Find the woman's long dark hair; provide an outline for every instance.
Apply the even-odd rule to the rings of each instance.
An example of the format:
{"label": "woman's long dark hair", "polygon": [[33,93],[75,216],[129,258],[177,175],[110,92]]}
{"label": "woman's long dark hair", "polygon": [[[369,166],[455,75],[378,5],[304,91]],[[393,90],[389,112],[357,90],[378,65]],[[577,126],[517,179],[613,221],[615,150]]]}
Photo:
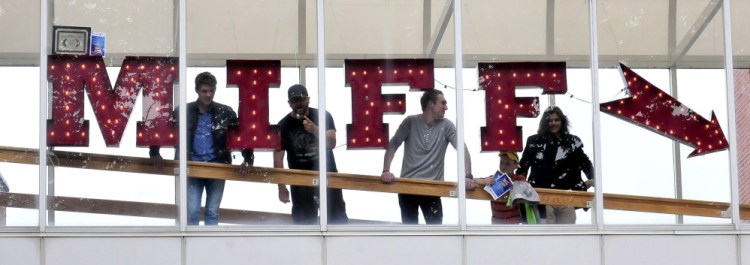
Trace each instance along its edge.
{"label": "woman's long dark hair", "polygon": [[548,120],[549,115],[553,114],[557,114],[561,121],[561,128],[560,132],[563,134],[569,134],[569,121],[566,115],[562,111],[559,107],[555,106],[550,106],[544,112],[540,121],[537,133],[542,134],[550,133],[550,128],[549,124],[547,120]]}

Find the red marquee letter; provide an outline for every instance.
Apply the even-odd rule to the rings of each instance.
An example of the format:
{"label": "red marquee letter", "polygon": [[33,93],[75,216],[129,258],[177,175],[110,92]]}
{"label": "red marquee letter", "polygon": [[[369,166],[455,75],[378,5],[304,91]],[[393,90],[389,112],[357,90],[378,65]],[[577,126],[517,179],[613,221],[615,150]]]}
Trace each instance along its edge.
{"label": "red marquee letter", "polygon": [[405,113],[405,94],[399,94],[383,95],[381,91],[382,84],[408,84],[412,90],[429,90],[434,89],[434,63],[432,59],[378,59],[374,60],[345,60],[345,83],[352,88],[352,124],[347,124],[347,149],[364,148],[387,148],[389,139],[388,123],[384,125],[382,115],[386,113]]}
{"label": "red marquee letter", "polygon": [[280,148],[280,139],[277,125],[269,125],[269,87],[279,88],[281,64],[279,60],[269,61],[227,60],[227,86],[239,86],[239,108],[238,113],[239,121],[239,127],[230,129],[228,137],[228,147],[234,149],[248,149],[252,148],[273,149]]}
{"label": "red marquee letter", "polygon": [[178,59],[173,57],[125,57],[113,90],[102,57],[88,56],[50,55],[48,61],[49,79],[53,86],[52,101],[52,119],[48,120],[47,137],[49,146],[88,146],[89,123],[84,118],[84,87],[87,93],[107,147],[118,147],[139,91],[144,87],[143,117],[145,121],[137,123],[137,146],[157,145],[162,146],[175,146],[177,137],[172,114],[172,98],[173,84],[178,78],[176,67]]}
{"label": "red marquee letter", "polygon": [[528,86],[541,87],[544,94],[563,94],[567,91],[566,66],[564,62],[529,62],[525,63],[478,63],[478,69],[480,87],[485,90],[486,118],[486,127],[481,128],[482,151],[519,151],[523,150],[522,135],[522,127],[517,125],[516,116],[529,117],[536,117],[539,113],[538,97],[516,97],[515,90],[517,86]]}

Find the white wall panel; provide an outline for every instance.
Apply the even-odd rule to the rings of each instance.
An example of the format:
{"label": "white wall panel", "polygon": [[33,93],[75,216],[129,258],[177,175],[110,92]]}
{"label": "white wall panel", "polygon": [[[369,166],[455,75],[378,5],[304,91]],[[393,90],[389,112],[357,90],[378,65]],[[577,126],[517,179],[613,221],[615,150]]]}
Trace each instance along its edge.
{"label": "white wall panel", "polygon": [[299,236],[293,237],[288,236],[284,237],[199,237],[187,238],[186,251],[186,265],[218,264],[225,265],[238,265],[295,264],[318,265],[322,264],[322,238],[315,236],[305,237]]}
{"label": "white wall panel", "polygon": [[0,238],[0,263],[3,264],[30,264],[28,265],[40,264],[40,258],[41,254],[40,249],[40,239],[36,238],[4,238]]}
{"label": "white wall panel", "polygon": [[750,265],[750,235],[742,235],[739,240],[740,244],[740,253],[738,253],[738,258],[742,261],[741,265]]}
{"label": "white wall panel", "polygon": [[355,264],[359,265],[380,264],[396,265],[435,264],[461,264],[461,236],[383,236],[377,237],[357,236],[353,237],[327,237],[327,264],[334,265],[346,265]]}
{"label": "white wall panel", "polygon": [[45,265],[98,265],[102,264],[119,265],[137,264],[142,265],[178,265],[181,261],[181,238],[137,237],[119,237],[117,238],[48,238],[44,240],[45,248]]}
{"label": "white wall panel", "polygon": [[604,265],[628,265],[637,264],[642,265],[655,264],[679,264],[684,265],[725,264],[729,265],[737,264],[737,257],[736,236],[732,235],[624,235],[620,236],[605,236],[604,245]]}
{"label": "white wall panel", "polygon": [[590,236],[467,236],[467,264],[567,264],[592,265],[599,264],[601,255],[599,245],[599,236],[594,235]]}

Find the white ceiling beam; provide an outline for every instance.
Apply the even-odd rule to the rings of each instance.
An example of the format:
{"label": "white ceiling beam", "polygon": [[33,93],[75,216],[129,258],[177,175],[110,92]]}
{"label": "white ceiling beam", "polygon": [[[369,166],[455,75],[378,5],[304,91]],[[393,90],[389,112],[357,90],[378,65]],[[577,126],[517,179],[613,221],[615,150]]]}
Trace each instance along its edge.
{"label": "white ceiling beam", "polygon": [[423,53],[427,54],[428,46],[430,42],[431,38],[431,17],[432,19],[431,12],[431,4],[432,0],[423,0],[423,27],[422,31],[423,39]]}
{"label": "white ceiling beam", "polygon": [[555,0],[547,0],[546,17],[546,55],[553,55],[555,51],[555,44],[554,40],[555,36]]}
{"label": "white ceiling beam", "polygon": [[720,8],[722,0],[711,0],[704,9],[679,43],[671,53],[672,61],[672,67],[676,67],[683,59],[687,53],[703,32],[712,19],[713,19]]}
{"label": "white ceiling beam", "polygon": [[307,13],[307,9],[306,0],[298,0],[299,5],[298,6],[298,47],[297,54],[306,54],[306,30],[307,16],[306,18]]}
{"label": "white ceiling beam", "polygon": [[425,54],[427,58],[433,58],[435,55],[450,20],[453,14],[453,0],[450,0],[447,4],[443,10],[438,22],[437,26],[434,32],[431,36],[431,38],[425,50]]}

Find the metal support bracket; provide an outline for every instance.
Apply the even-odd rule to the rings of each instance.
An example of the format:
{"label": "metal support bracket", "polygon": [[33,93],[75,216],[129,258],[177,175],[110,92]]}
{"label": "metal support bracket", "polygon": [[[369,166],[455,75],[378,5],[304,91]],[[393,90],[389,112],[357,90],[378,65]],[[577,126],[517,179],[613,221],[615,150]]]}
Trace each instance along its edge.
{"label": "metal support bracket", "polygon": [[721,217],[724,218],[731,218],[732,214],[731,208],[721,212]]}

